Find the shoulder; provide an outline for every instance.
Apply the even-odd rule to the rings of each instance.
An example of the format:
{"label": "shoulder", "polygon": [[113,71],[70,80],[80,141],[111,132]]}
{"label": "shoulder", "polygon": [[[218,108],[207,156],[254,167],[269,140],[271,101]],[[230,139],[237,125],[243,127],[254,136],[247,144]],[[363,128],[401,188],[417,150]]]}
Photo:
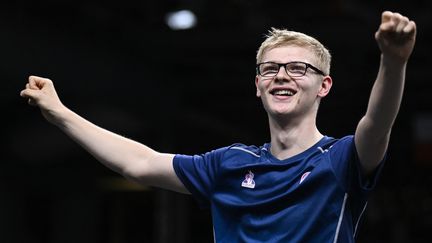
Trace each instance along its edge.
{"label": "shoulder", "polygon": [[326,136],[324,141],[322,142],[318,148],[322,148],[324,150],[329,150],[335,147],[348,147],[354,145],[354,136],[352,135],[346,135],[346,136],[338,138],[337,138]]}
{"label": "shoulder", "polygon": [[202,160],[207,161],[217,161],[226,160],[235,157],[251,157],[260,158],[263,152],[267,151],[267,144],[259,147],[254,145],[246,145],[242,143],[235,143],[228,146],[220,147],[209,151],[204,153],[192,155],[176,154],[174,160],[189,160],[198,161]]}
{"label": "shoulder", "polygon": [[329,138],[327,142],[323,145],[323,151],[321,152],[329,152],[325,154],[327,154],[332,162],[334,162],[353,161],[357,159],[357,155],[355,146],[354,137],[353,135],[348,135],[343,137],[337,138]]}
{"label": "shoulder", "polygon": [[259,147],[254,145],[247,145],[240,143],[236,143],[226,147],[226,155],[240,155],[257,157],[261,157],[262,153],[265,151],[267,151],[267,147],[266,145],[260,146]]}

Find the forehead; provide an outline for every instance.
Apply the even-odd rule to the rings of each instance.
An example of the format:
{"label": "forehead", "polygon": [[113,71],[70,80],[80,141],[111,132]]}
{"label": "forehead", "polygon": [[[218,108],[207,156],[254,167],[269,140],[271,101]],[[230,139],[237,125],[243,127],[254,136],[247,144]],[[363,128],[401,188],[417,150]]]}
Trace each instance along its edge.
{"label": "forehead", "polygon": [[280,63],[284,63],[294,61],[301,61],[309,63],[314,63],[316,59],[316,58],[313,52],[309,49],[305,47],[303,47],[290,45],[288,46],[282,46],[271,48],[265,51],[262,60],[262,62],[267,62],[271,61]]}

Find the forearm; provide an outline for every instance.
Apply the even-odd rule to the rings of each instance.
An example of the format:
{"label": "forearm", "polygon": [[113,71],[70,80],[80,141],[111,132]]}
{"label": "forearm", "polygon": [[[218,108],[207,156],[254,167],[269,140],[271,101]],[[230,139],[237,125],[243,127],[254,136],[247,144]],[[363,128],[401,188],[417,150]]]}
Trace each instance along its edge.
{"label": "forearm", "polygon": [[375,82],[372,89],[366,113],[359,123],[356,130],[355,139],[356,147],[360,161],[362,165],[364,175],[370,175],[382,160],[388,145],[389,140],[392,127],[398,113],[402,98],[404,88],[405,76],[406,62],[399,62],[389,59],[382,55],[379,71]]}
{"label": "forearm", "polygon": [[381,23],[378,29],[375,33],[375,38],[382,54],[378,75],[372,89],[366,113],[364,117],[360,120],[355,133],[355,142],[357,153],[365,175],[370,175],[382,160],[387,149],[390,137],[392,127],[399,111],[404,89],[406,65],[414,47],[416,35],[416,27],[415,23],[399,13],[395,13],[388,11],[383,11],[381,18]]}
{"label": "forearm", "polygon": [[50,79],[34,76],[30,76],[25,89],[21,91],[20,95],[28,100],[29,105],[39,106],[44,117],[50,122],[58,127],[102,163],[109,168],[119,173],[128,178],[143,184],[155,186],[184,193],[188,192],[177,176],[172,165],[174,157],[174,154],[159,153],[144,145],[99,127],[83,118],[66,107],[62,103],[58,97],[52,81]]}
{"label": "forearm", "polygon": [[403,94],[405,80],[406,62],[392,59],[393,58],[388,58],[382,55],[378,75],[372,89],[366,113],[364,118],[369,125],[370,132],[376,135],[387,135],[390,131],[397,116],[400,106]]}
{"label": "forearm", "polygon": [[59,112],[58,117],[54,124],[103,164],[109,168],[121,174],[129,177],[128,172],[138,164],[145,166],[151,158],[157,155],[157,152],[144,145],[119,135],[97,126],[67,108],[64,108]]}

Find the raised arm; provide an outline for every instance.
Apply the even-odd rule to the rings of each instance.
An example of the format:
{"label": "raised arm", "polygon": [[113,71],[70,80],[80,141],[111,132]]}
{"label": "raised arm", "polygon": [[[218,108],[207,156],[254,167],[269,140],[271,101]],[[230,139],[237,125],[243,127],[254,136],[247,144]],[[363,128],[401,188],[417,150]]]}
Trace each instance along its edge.
{"label": "raised arm", "polygon": [[179,180],[175,173],[172,165],[173,155],[161,153],[155,151],[144,145],[132,140],[116,134],[97,126],[72,111],[62,104],[57,94],[52,81],[48,79],[34,76],[30,76],[25,89],[21,92],[21,96],[28,99],[29,104],[39,107],[44,117],[50,122],[58,127],[102,163],[106,166],[129,179],[133,180],[146,185],[155,186],[179,192],[188,193],[184,186]]}
{"label": "raised arm", "polygon": [[416,35],[416,27],[415,23],[406,17],[396,13],[385,11],[382,15],[381,23],[378,30],[375,34],[375,38],[381,51],[381,60],[377,78],[372,88],[366,113],[359,123],[355,133],[355,142],[361,164],[364,172],[366,176],[373,172],[383,158],[388,146],[391,130],[399,109],[403,93],[404,87],[406,66],[409,58],[414,47]]}

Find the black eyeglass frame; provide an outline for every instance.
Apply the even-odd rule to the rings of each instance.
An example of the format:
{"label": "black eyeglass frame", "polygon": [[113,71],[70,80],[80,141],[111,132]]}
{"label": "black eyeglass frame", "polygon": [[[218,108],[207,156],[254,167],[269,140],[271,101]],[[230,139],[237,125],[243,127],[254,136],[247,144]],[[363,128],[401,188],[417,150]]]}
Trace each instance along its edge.
{"label": "black eyeglass frame", "polygon": [[325,73],[311,64],[304,62],[300,61],[296,61],[284,63],[279,63],[268,61],[270,62],[266,62],[258,63],[256,66],[256,70],[257,74],[263,77],[273,77],[277,75],[277,73],[274,74],[276,75],[270,76],[263,76],[260,71],[260,65],[270,63],[278,65],[278,71],[279,71],[281,66],[283,66],[285,71],[287,75],[292,76],[292,75],[289,74],[286,68],[288,64],[298,63],[303,64],[306,66],[305,70],[303,74],[298,76],[293,76],[295,77],[301,77],[305,75],[307,71],[308,67],[309,68],[313,70],[317,73],[321,75],[326,76]]}

